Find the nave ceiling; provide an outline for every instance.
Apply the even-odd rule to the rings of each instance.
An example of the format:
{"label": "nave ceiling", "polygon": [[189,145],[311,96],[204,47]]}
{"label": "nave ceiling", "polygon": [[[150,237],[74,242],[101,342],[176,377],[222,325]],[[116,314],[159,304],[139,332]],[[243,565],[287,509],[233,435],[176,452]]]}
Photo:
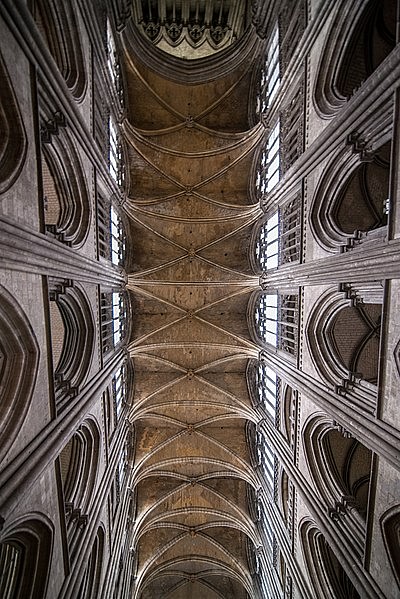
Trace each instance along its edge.
{"label": "nave ceiling", "polygon": [[137,482],[137,522],[135,539],[138,559],[137,597],[245,598],[253,590],[246,552],[247,538],[259,546],[258,534],[249,513],[247,497],[249,486],[256,487],[246,440],[246,423],[254,419],[246,382],[246,369],[249,358],[258,356],[258,349],[250,336],[247,313],[249,298],[259,285],[259,279],[252,271],[249,260],[249,245],[253,226],[261,213],[258,201],[251,193],[252,164],[265,130],[262,125],[250,126],[248,115],[249,91],[252,85],[252,67],[245,60],[227,75],[189,85],[149,69],[126,44],[127,115],[123,125],[127,162],[127,197],[124,210],[129,214],[128,287],[131,300],[133,325],[129,349],[135,372],[135,395],[129,419],[135,426],[135,455],[134,478]]}

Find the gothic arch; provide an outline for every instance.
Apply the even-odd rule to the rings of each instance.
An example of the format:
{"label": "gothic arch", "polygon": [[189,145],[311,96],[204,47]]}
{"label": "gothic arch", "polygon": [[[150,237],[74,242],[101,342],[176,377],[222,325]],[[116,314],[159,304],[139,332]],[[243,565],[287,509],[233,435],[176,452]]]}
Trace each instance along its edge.
{"label": "gothic arch", "polygon": [[336,555],[327,542],[324,536],[313,522],[305,519],[300,526],[300,535],[303,553],[305,561],[317,599],[360,599],[360,596],[339,561]]}
{"label": "gothic arch", "polygon": [[381,329],[381,318],[382,304],[377,302],[379,298],[375,298],[375,302],[370,304],[367,296],[364,304],[363,291],[359,293],[349,285],[341,292],[331,290],[325,293],[316,304],[310,314],[306,328],[306,338],[311,357],[316,368],[326,382],[334,387],[338,393],[347,392],[356,396],[358,389],[365,394],[364,401],[369,402],[367,396],[375,397],[378,374],[379,348]]}
{"label": "gothic arch", "polygon": [[[310,218],[310,224],[318,243],[326,250],[332,252],[339,251],[344,248],[348,249],[368,238],[373,236],[386,234],[386,224],[385,203],[389,194],[390,154],[390,141],[382,145],[383,140],[376,141],[372,143],[380,143],[381,145],[367,156],[363,156],[362,151],[356,153],[348,146],[339,154],[328,168],[315,193]],[[354,143],[364,143],[358,135],[354,133]]]}
{"label": "gothic arch", "polygon": [[6,66],[0,53],[0,86],[1,90],[0,107],[0,194],[5,192],[11,187],[19,175],[24,164],[27,150],[27,139],[24,125],[17,101]]}
{"label": "gothic arch", "polygon": [[48,581],[51,560],[53,539],[53,528],[44,516],[37,514],[32,514],[6,527],[0,539],[0,571],[2,575],[0,579],[0,596],[12,599],[33,599],[45,597]]}
{"label": "gothic arch", "polygon": [[399,561],[400,545],[400,506],[396,505],[385,512],[380,521],[381,529],[386,550],[388,554],[390,564],[395,576],[398,585],[400,588],[400,565]]}
{"label": "gothic arch", "polygon": [[352,95],[374,71],[395,46],[396,3],[389,0],[359,0],[349,3],[343,0],[342,4],[338,5],[332,26],[326,38],[326,42],[322,52],[314,92],[314,101],[318,114],[324,118],[333,116],[347,101]]}
{"label": "gothic arch", "polygon": [[303,439],[309,471],[316,483],[318,489],[331,511],[331,516],[335,519],[335,509],[338,516],[346,514],[348,518],[353,518],[355,527],[364,526],[366,521],[371,473],[372,453],[356,439],[322,415],[318,415],[310,418],[305,424],[303,431]]}
{"label": "gothic arch", "polygon": [[80,286],[69,281],[53,282],[50,291],[50,299],[54,301],[59,313],[59,318],[50,305],[50,319],[52,331],[52,339],[56,398],[58,406],[65,399],[77,393],[87,377],[93,356],[94,334],[94,326],[92,310],[87,298]]}
{"label": "gothic arch", "polygon": [[40,351],[32,328],[24,312],[14,299],[4,288],[0,286],[0,367],[2,380],[0,390],[0,421],[3,431],[0,449],[0,459],[2,459],[14,441],[23,423],[30,404],[36,380]]}
{"label": "gothic arch", "polygon": [[103,526],[99,526],[97,532],[96,536],[91,549],[83,575],[80,579],[81,583],[78,590],[77,599],[97,599],[99,595],[99,591],[102,571],[104,551],[105,541],[105,532]]}
{"label": "gothic arch", "polygon": [[34,0],[34,7],[33,14],[37,25],[47,43],[48,48],[62,76],[75,99],[79,101],[83,99],[87,85],[87,76],[82,48],[82,44],[75,15],[77,11],[76,2],[56,3],[49,0]]}
{"label": "gothic arch", "polygon": [[[61,113],[60,112],[42,126],[42,136],[44,140],[42,144],[42,171],[46,230],[55,235],[57,239],[73,247],[81,247],[85,241],[89,231],[91,212],[89,195],[84,171],[80,157],[69,134],[66,130]],[[56,134],[49,133],[49,127],[56,127]]]}
{"label": "gothic arch", "polygon": [[59,458],[66,516],[67,534],[70,558],[73,556],[80,533],[87,524],[91,505],[94,499],[93,494],[97,478],[99,461],[100,435],[97,424],[92,420],[86,420],[70,439],[61,452]]}

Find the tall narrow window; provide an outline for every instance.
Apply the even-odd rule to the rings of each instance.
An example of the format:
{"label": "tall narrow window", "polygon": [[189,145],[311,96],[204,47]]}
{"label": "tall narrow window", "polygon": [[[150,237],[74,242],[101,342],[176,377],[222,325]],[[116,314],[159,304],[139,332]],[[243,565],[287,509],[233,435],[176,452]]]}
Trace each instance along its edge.
{"label": "tall narrow window", "polygon": [[280,124],[278,119],[268,138],[266,146],[261,155],[260,165],[257,174],[256,185],[260,198],[267,194],[276,186],[280,179]]}
{"label": "tall narrow window", "polygon": [[110,226],[111,238],[111,259],[112,263],[116,265],[120,265],[124,262],[125,248],[125,237],[121,218],[112,205],[111,208],[111,222]]}
{"label": "tall narrow window", "polygon": [[24,547],[14,541],[12,542],[0,543],[0,564],[1,568],[0,585],[1,596],[7,599],[11,599],[18,596],[18,590],[20,587],[20,582],[24,567]]}
{"label": "tall narrow window", "polygon": [[121,106],[122,106],[124,101],[123,94],[123,87],[122,80],[121,67],[116,49],[114,38],[112,31],[111,26],[109,21],[107,21],[107,64],[108,70],[110,74],[112,84],[116,92]]}
{"label": "tall narrow window", "polygon": [[267,103],[269,105],[276,94],[280,83],[279,47],[279,32],[278,25],[276,25],[272,34],[267,54],[266,74],[267,76]]}
{"label": "tall narrow window", "polygon": [[259,400],[262,405],[268,414],[274,419],[276,414],[277,388],[277,374],[267,365],[265,361],[261,361],[258,366],[256,377],[256,381]]}
{"label": "tall narrow window", "polygon": [[116,475],[117,491],[117,497],[119,501],[127,470],[128,450],[127,443],[124,443],[124,445],[119,459],[118,464]]}
{"label": "tall narrow window", "polygon": [[255,231],[253,239],[254,255],[255,261],[254,265],[255,269],[264,273],[285,264],[298,262],[300,258],[301,226],[301,192],[299,191],[293,198],[266,219],[262,220],[260,225]]}
{"label": "tall narrow window", "polygon": [[291,263],[299,261],[300,257],[301,225],[301,193],[299,192],[296,196],[283,207],[279,210],[280,222],[280,248],[279,265],[284,264]]}
{"label": "tall narrow window", "polygon": [[112,295],[112,310],[113,332],[113,336],[114,348],[122,339],[124,334],[125,326],[125,303],[123,294],[114,292]]}
{"label": "tall narrow window", "polygon": [[267,170],[266,177],[267,185],[266,189],[267,193],[272,190],[275,185],[279,182],[280,176],[280,158],[279,154],[280,138],[280,124],[278,120],[268,139],[267,150],[268,154],[267,159]]}
{"label": "tall narrow window", "polygon": [[124,407],[124,403],[126,399],[126,364],[122,365],[113,378],[112,384],[114,405],[116,421],[118,421],[122,413]]}
{"label": "tall narrow window", "polygon": [[99,253],[103,258],[110,260],[114,265],[121,266],[124,264],[126,248],[125,233],[121,217],[113,205],[110,206],[109,202],[103,196],[98,195],[97,201],[98,205],[98,221]]}
{"label": "tall narrow window", "polygon": [[260,112],[265,112],[270,105],[279,88],[280,80],[280,67],[279,44],[279,29],[277,23],[272,33],[268,47],[264,65],[261,71],[260,92],[258,103]]}
{"label": "tall narrow window", "polygon": [[126,331],[127,306],[124,294],[120,292],[115,292],[111,293],[101,293],[101,321],[102,343],[103,354],[106,354],[118,345],[124,339]]}
{"label": "tall narrow window", "polygon": [[265,342],[270,344],[275,347],[277,347],[277,326],[278,304],[278,296],[275,292],[274,294],[263,294],[260,296],[259,303],[256,309],[255,318],[259,336]]}
{"label": "tall narrow window", "polygon": [[255,323],[258,337],[265,343],[269,344],[292,355],[296,355],[297,351],[297,339],[298,335],[297,331],[298,315],[298,295],[294,294],[287,295],[272,293],[262,293],[255,308]]}
{"label": "tall narrow window", "polygon": [[268,219],[262,227],[256,244],[256,256],[259,267],[264,272],[278,267],[279,263],[279,235],[280,231],[279,222],[279,215],[278,210],[272,217]]}
{"label": "tall narrow window", "polygon": [[117,128],[115,121],[112,115],[110,115],[109,120],[109,155],[108,157],[109,171],[114,181],[120,186],[121,186],[123,182],[122,159],[122,150]]}
{"label": "tall narrow window", "polygon": [[273,451],[269,444],[265,435],[263,431],[259,430],[257,434],[257,452],[258,462],[261,467],[262,473],[267,487],[270,491],[271,495],[273,495],[275,475],[275,456]]}

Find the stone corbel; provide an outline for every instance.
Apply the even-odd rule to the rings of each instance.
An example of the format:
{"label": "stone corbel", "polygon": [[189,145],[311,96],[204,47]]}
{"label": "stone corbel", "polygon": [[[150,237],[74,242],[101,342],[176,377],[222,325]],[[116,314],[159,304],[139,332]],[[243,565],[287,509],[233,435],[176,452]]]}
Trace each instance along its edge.
{"label": "stone corbel", "polygon": [[356,131],[353,131],[347,136],[346,143],[352,145],[354,153],[360,154],[360,158],[361,162],[372,162],[375,154],[372,147],[362,135]]}
{"label": "stone corbel", "polygon": [[41,125],[40,130],[40,135],[42,143],[51,143],[53,135],[59,135],[59,127],[66,127],[66,119],[64,114],[60,111],[56,111],[50,119]]}

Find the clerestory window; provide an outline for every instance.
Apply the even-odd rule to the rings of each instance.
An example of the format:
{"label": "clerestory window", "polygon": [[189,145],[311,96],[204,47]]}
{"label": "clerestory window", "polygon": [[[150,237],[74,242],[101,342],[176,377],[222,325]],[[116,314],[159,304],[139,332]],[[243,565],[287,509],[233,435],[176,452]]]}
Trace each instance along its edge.
{"label": "clerestory window", "polygon": [[256,382],[259,401],[267,413],[275,420],[276,413],[277,393],[277,386],[278,382],[276,373],[269,367],[265,361],[260,361],[256,373]]}
{"label": "clerestory window", "polygon": [[108,164],[110,175],[120,188],[124,182],[124,172],[122,150],[122,146],[119,135],[117,125],[112,115],[110,113],[109,120],[109,133]]}
{"label": "clerestory window", "polygon": [[298,334],[297,330],[298,316],[298,295],[292,294],[261,293],[255,309],[255,322],[257,334],[259,338],[262,342],[293,355],[297,355],[297,342]]}
{"label": "clerestory window", "polygon": [[123,227],[122,220],[115,208],[111,204],[110,215],[110,231],[111,237],[110,241],[111,251],[111,259],[112,263],[119,266],[124,263],[126,245],[125,242],[125,236]]}
{"label": "clerestory window", "polygon": [[279,44],[279,31],[278,24],[276,24],[272,33],[268,47],[264,65],[261,72],[259,104],[259,108],[261,112],[265,112],[270,105],[278,90],[280,83],[280,67]]}
{"label": "clerestory window", "polygon": [[115,292],[111,293],[101,293],[101,321],[102,343],[103,354],[106,354],[119,345],[124,339],[126,331],[127,309],[125,294],[121,292]]}
{"label": "clerestory window", "polygon": [[256,184],[258,194],[260,198],[272,191],[272,189],[276,186],[280,179],[280,124],[278,120],[274,126],[268,138],[267,143],[261,154],[259,169],[257,173]]}
{"label": "clerestory window", "polygon": [[301,213],[300,192],[292,199],[262,222],[255,237],[255,261],[257,269],[264,273],[277,268],[282,265],[300,261]]}
{"label": "clerestory window", "polygon": [[258,239],[257,239],[255,252],[258,265],[263,272],[279,267],[279,241],[280,233],[279,212],[277,211],[273,216],[268,219],[261,228]]}
{"label": "clerestory window", "polygon": [[111,27],[109,19],[107,22],[107,65],[111,80],[113,88],[115,89],[120,104],[122,107],[124,102],[123,93],[123,87],[122,78],[121,67],[116,49],[113,33]]}
{"label": "clerestory window", "polygon": [[127,379],[126,364],[123,364],[114,376],[112,381],[112,385],[114,408],[116,421],[118,421],[123,411],[124,405],[126,400],[127,386]]}
{"label": "clerestory window", "polygon": [[256,446],[258,463],[261,468],[262,474],[267,487],[270,491],[272,497],[273,496],[275,473],[275,455],[271,448],[263,431],[259,430],[256,437],[257,447]]}
{"label": "clerestory window", "polygon": [[126,246],[125,233],[121,217],[112,204],[111,206],[103,196],[98,195],[98,225],[99,247],[99,254],[104,258],[111,261],[114,265],[123,266],[125,260]]}

